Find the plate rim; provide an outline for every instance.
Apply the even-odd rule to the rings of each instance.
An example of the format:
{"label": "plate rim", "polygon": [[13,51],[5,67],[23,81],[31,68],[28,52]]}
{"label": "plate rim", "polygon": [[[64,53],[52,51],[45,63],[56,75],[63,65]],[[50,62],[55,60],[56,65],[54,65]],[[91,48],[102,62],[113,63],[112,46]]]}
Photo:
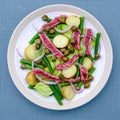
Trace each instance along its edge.
{"label": "plate rim", "polygon": [[[21,20],[14,30],[12,34],[8,45],[7,56],[8,69],[13,82],[14,82],[14,83],[16,87],[21,93],[23,96],[33,103],[37,105],[48,109],[57,110],[66,110],[76,108],[81,106],[89,102],[99,94],[102,90],[106,84],[108,80],[112,69],[113,61],[113,52],[112,47],[109,36],[108,35],[105,29],[101,23],[91,14],[88,12],[87,11],[75,6],[64,4],[53,4],[55,5],[50,5],[42,7],[39,8],[30,13],[25,17]],[[14,74],[14,70],[13,68],[15,67],[11,67],[10,62],[11,64],[10,57],[10,51],[11,45],[12,43],[14,47],[15,45],[16,44],[12,42],[15,37],[16,32],[19,28],[20,29],[22,23],[26,20],[31,16],[38,12],[38,11],[46,9],[53,7],[57,7],[55,6],[64,7],[71,8],[75,9],[79,11],[81,11],[93,19],[98,25],[99,26],[100,26],[107,39],[106,42],[107,40],[108,47],[110,48],[109,55],[107,55],[111,58],[109,62],[110,63],[108,67],[107,65],[108,70],[107,68],[107,75],[104,75],[104,79],[106,80],[102,81],[104,83],[102,83],[98,86],[99,88],[100,89],[96,88],[94,94],[88,97],[89,99],[83,99],[83,103],[81,104],[77,104],[73,103],[72,106],[68,106],[72,104],[62,105],[64,106],[59,106],[55,103],[52,104],[52,106],[50,105],[51,103],[44,104],[42,100],[42,104],[43,103],[42,105],[40,101],[39,103],[34,97],[36,96],[31,97],[31,93],[18,81],[14,80],[16,78],[14,77],[19,78],[16,76]],[[91,93],[93,91],[92,89]],[[87,96],[83,97],[85,98]],[[27,91],[24,91],[25,90]]]}

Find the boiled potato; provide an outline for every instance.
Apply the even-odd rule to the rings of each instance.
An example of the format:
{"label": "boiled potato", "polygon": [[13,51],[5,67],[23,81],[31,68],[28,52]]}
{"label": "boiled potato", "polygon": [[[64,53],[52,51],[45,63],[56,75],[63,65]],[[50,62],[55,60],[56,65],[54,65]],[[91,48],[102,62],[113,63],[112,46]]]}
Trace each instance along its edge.
{"label": "boiled potato", "polygon": [[80,23],[80,21],[79,17],[78,17],[74,15],[69,15],[71,16],[68,16],[66,20],[66,24],[71,25],[78,27]]}
{"label": "boiled potato", "polygon": [[88,70],[90,70],[92,68],[93,64],[93,62],[87,57],[85,57],[83,61],[83,66]]}
{"label": "boiled potato", "polygon": [[61,90],[63,97],[67,99],[68,100],[72,100],[74,98],[75,94],[76,93],[72,90],[71,86],[65,86],[61,88]]}
{"label": "boiled potato", "polygon": [[29,85],[34,85],[38,82],[36,76],[35,77],[34,73],[30,72],[26,75],[25,79],[26,81]]}
{"label": "boiled potato", "polygon": [[75,76],[77,72],[77,68],[76,65],[73,65],[71,66],[66,69],[62,70],[62,75],[66,78],[70,78]]}
{"label": "boiled potato", "polygon": [[62,48],[66,47],[69,41],[68,38],[63,35],[59,35],[55,36],[53,40],[53,44],[58,48]]}
{"label": "boiled potato", "polygon": [[28,59],[32,60],[36,58],[36,52],[37,52],[36,48],[34,44],[30,45],[29,46],[25,48],[24,52],[24,56]]}

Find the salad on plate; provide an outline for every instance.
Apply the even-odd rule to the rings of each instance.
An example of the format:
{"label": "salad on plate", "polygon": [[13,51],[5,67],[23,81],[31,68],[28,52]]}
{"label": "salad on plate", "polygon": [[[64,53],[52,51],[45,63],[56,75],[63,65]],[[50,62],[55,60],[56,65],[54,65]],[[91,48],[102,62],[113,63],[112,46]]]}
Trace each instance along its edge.
{"label": "salad on plate", "polygon": [[46,23],[44,24],[39,29],[38,31],[34,25],[34,27],[37,31],[37,33],[33,36],[24,50],[24,56],[21,55],[18,49],[17,50],[18,53],[21,57],[20,62],[22,71],[23,70],[28,69],[29,71],[26,75],[25,80],[28,85],[28,89],[34,90],[38,92],[43,96],[46,97],[50,96],[54,96],[59,105],[63,105],[63,104],[62,100],[65,99],[69,101],[70,101],[74,98],[76,94],[81,94],[86,89],[90,87],[90,83],[94,80],[94,76],[92,75],[95,70],[97,70],[94,65],[94,64],[100,57],[100,38],[101,34],[100,32],[96,33],[95,37],[91,28],[85,28],[84,25],[85,21],[85,17],[83,16],[69,15],[65,15],[55,16],[53,20],[46,15],[44,15],[40,18]]}

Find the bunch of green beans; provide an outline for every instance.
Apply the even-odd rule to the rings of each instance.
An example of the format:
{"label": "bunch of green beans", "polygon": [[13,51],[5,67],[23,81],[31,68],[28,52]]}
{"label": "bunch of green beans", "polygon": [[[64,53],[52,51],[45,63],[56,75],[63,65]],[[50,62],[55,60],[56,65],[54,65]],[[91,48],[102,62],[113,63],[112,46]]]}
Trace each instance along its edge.
{"label": "bunch of green beans", "polygon": [[77,66],[77,70],[76,77],[77,79],[80,75],[80,70],[79,66]]}
{"label": "bunch of green beans", "polygon": [[59,87],[56,83],[56,85],[49,85],[49,86],[53,92],[53,94],[59,105],[63,105],[62,101],[63,97]]}
{"label": "bunch of green beans", "polygon": [[81,31],[81,33],[83,33],[84,25],[84,17],[80,17],[80,23],[79,28]]}
{"label": "bunch of green beans", "polygon": [[45,21],[49,23],[50,21],[51,23],[51,20],[53,19],[49,18]]}
{"label": "bunch of green beans", "polygon": [[84,58],[84,57],[80,57],[78,61],[82,66]]}
{"label": "bunch of green beans", "polygon": [[97,33],[96,36],[95,46],[94,51],[94,55],[95,57],[98,53],[99,45],[101,33]]}
{"label": "bunch of green beans", "polygon": [[45,56],[44,55],[43,60],[48,68],[50,73],[52,74],[54,71],[50,63],[49,59]]}
{"label": "bunch of green beans", "polygon": [[31,39],[29,42],[30,45],[34,43],[37,38],[38,40],[40,32],[37,32]]}
{"label": "bunch of green beans", "polygon": [[70,83],[66,82],[61,82],[60,85],[61,87],[70,85]]}
{"label": "bunch of green beans", "polygon": [[94,60],[96,59],[91,56],[87,56],[91,61],[96,61]]}
{"label": "bunch of green beans", "polygon": [[[25,64],[27,68],[28,69],[32,69],[32,61],[24,59],[20,59],[20,63]],[[43,69],[43,66],[39,64],[35,63],[34,62],[34,67],[37,67]]]}
{"label": "bunch of green beans", "polygon": [[97,69],[93,66],[89,72],[88,71],[88,75],[92,75],[92,73]]}
{"label": "bunch of green beans", "polygon": [[[31,39],[29,42],[30,45],[34,43],[36,39],[39,39],[39,37],[40,39],[39,34],[41,34],[41,32],[37,32]],[[47,33],[46,35],[50,38],[54,38],[57,34],[58,36],[58,33],[51,34]]]}

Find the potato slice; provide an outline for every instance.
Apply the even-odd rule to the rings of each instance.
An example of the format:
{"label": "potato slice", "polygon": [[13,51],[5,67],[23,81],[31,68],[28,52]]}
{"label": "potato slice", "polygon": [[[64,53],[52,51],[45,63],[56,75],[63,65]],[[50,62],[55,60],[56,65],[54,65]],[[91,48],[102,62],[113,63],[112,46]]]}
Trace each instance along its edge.
{"label": "potato slice", "polygon": [[79,17],[78,17],[74,15],[69,15],[71,16],[68,16],[66,20],[66,24],[70,25],[74,25],[74,26],[78,27],[80,23],[80,21]]}
{"label": "potato slice", "polygon": [[28,59],[32,60],[36,58],[36,54],[40,51],[36,50],[36,48],[34,44],[31,45],[29,45],[29,46],[25,48],[24,52],[24,56]]}
{"label": "potato slice", "polygon": [[29,45],[29,46],[25,48],[24,52],[24,56],[28,59],[32,60],[41,55],[43,53],[39,50],[37,50],[35,44],[31,44],[33,45]]}
{"label": "potato slice", "polygon": [[77,68],[76,65],[73,65],[68,68],[63,70],[62,69],[62,73],[65,78],[70,78],[75,76],[77,72]]}
{"label": "potato slice", "polygon": [[63,35],[59,35],[55,36],[53,40],[53,44],[58,48],[62,48],[66,47],[69,41],[68,38]]}
{"label": "potato slice", "polygon": [[85,57],[83,61],[83,66],[88,70],[90,70],[92,68],[93,64],[93,62],[87,57]]}
{"label": "potato slice", "polygon": [[68,100],[72,100],[74,98],[75,94],[76,93],[72,90],[71,86],[65,86],[61,88],[61,90],[63,97],[67,99]]}
{"label": "potato slice", "polygon": [[29,85],[34,85],[38,82],[36,77],[35,77],[34,73],[30,72],[26,75],[25,79],[26,81]]}

